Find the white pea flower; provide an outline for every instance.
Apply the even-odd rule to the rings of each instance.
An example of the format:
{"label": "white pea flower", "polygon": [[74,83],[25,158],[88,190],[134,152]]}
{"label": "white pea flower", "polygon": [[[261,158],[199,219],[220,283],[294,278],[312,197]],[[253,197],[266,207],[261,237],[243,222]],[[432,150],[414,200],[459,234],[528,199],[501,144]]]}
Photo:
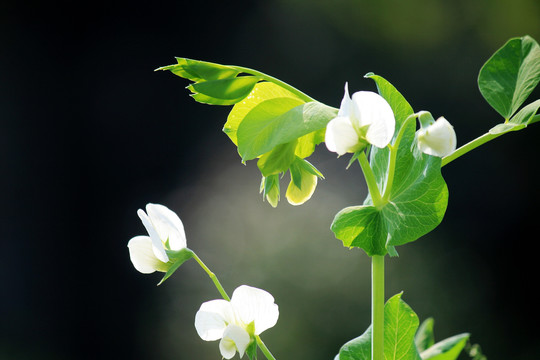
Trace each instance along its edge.
{"label": "white pea flower", "polygon": [[276,325],[279,315],[278,307],[274,302],[273,296],[264,290],[248,286],[242,285],[233,292],[230,302],[222,299],[209,301],[202,304],[195,317],[195,326],[198,334],[204,341],[213,341],[221,339],[219,347],[221,355],[226,359],[231,359],[238,352],[241,358],[255,336]]}
{"label": "white pea flower", "polygon": [[422,128],[418,130],[417,135],[419,149],[426,154],[439,157],[443,157],[452,153],[456,148],[457,141],[456,134],[452,125],[443,117],[439,117],[436,121],[432,122],[428,125],[422,124]]}
{"label": "white pea flower", "polygon": [[367,91],[362,91],[354,93],[351,99],[349,95],[348,86],[346,83],[345,92],[337,117],[333,119],[328,123],[326,131],[325,140],[326,145],[329,150],[336,153],[340,156],[346,153],[353,153],[362,150],[368,143],[380,148],[386,147],[392,139],[395,129],[395,118],[392,109],[386,100],[376,93]]}
{"label": "white pea flower", "polygon": [[147,231],[149,236],[135,236],[129,241],[128,246],[131,260],[135,268],[140,272],[146,274],[152,273],[156,271],[167,272],[170,268],[172,264],[166,251],[179,251],[186,248],[186,239],[183,224],[177,215],[173,211],[162,205],[149,203],[146,207],[147,214],[140,208],[137,213]]}

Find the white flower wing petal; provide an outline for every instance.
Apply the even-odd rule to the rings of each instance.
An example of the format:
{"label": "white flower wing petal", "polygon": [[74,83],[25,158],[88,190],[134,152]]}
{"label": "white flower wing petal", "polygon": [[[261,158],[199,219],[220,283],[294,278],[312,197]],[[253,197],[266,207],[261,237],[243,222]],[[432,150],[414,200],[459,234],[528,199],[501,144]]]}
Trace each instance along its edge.
{"label": "white flower wing petal", "polygon": [[325,139],[325,143],[329,151],[335,152],[340,156],[348,152],[354,152],[354,149],[358,146],[359,138],[349,118],[350,117],[336,117],[327,124]]}
{"label": "white flower wing petal", "polygon": [[274,299],[272,295],[264,290],[244,285],[242,285],[235,290],[231,299],[231,303],[240,320],[246,325],[247,325],[254,321],[255,329],[255,335],[259,335],[264,331],[274,326],[277,322],[279,315],[278,306],[274,303]]}
{"label": "white flower wing petal", "polygon": [[441,157],[447,156],[456,149],[457,141],[455,132],[452,125],[443,117],[440,117],[436,122],[424,129],[420,129],[418,132],[418,146],[421,151],[429,155]]}
{"label": "white flower wing petal", "polygon": [[177,214],[165,206],[158,204],[149,203],[146,207],[147,212],[150,219],[159,236],[162,241],[169,239],[169,245],[172,250],[180,250],[187,247],[185,232],[183,224]]}
{"label": "white flower wing petal", "polygon": [[340,108],[338,112],[338,117],[347,117],[351,115],[353,110],[352,108],[353,104],[348,90],[348,83],[346,83],[345,86],[344,92],[344,96],[341,102]]}
{"label": "white flower wing petal", "polygon": [[227,325],[234,322],[235,317],[230,302],[220,299],[206,302],[202,304],[195,317],[195,325],[197,332],[202,339],[206,341],[214,341],[222,338]]}
{"label": "white flower wing petal", "polygon": [[152,245],[154,253],[158,259],[164,262],[168,262],[169,260],[164,248],[161,240],[148,215],[140,208],[137,213],[148,233],[152,241]]}
{"label": "white flower wing petal", "polygon": [[146,236],[135,236],[128,243],[129,252],[131,261],[136,270],[142,273],[147,274],[157,271],[166,271],[165,263],[159,260],[154,254],[152,241],[150,237]]}
{"label": "white flower wing petal", "polygon": [[231,324],[224,331],[222,340],[221,340],[219,345],[220,351],[222,356],[227,359],[231,359],[235,355],[236,351],[238,351],[241,359],[242,358],[250,342],[250,336],[245,329],[237,325]]}
{"label": "white flower wing petal", "polygon": [[354,118],[358,120],[358,127],[360,128],[369,125],[366,135],[366,140],[373,145],[380,148],[386,147],[393,137],[395,130],[395,117],[389,104],[383,97],[376,93],[367,91],[361,91],[353,94],[352,99],[354,106]]}

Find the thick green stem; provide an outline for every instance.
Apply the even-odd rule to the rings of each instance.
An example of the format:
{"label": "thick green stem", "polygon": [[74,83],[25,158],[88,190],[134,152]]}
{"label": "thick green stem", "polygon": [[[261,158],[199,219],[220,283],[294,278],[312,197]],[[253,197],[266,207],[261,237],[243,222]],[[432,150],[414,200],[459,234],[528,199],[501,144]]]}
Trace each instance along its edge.
{"label": "thick green stem", "polygon": [[278,79],[266,74],[256,70],[244,67],[236,66],[229,66],[234,68],[239,71],[256,76],[260,77],[265,80],[273,83],[282,87],[296,95],[303,100],[307,102],[316,101],[306,94],[297,89],[290,85]]}
{"label": "thick green stem", "polygon": [[214,273],[209,269],[195,253],[193,253],[193,257],[208,275],[210,277],[218,291],[225,300],[230,301],[230,299],[225,290]]}
{"label": "thick green stem", "polygon": [[268,360],[276,360],[269,350],[258,335],[255,336],[257,343],[257,344],[261,350]]}
{"label": "thick green stem", "polygon": [[372,257],[372,344],[372,360],[384,360],[384,282],[384,255],[376,255]]}
{"label": "thick green stem", "polygon": [[366,155],[363,150],[358,156],[358,160],[362,169],[368,188],[368,190],[371,195],[374,207],[378,207],[382,206],[381,194],[377,185],[376,179],[372,169],[369,163]]}
{"label": "thick green stem", "polygon": [[444,166],[454,160],[474,149],[504,134],[505,133],[495,134],[487,133],[462,146],[449,155],[442,159],[441,167]]}

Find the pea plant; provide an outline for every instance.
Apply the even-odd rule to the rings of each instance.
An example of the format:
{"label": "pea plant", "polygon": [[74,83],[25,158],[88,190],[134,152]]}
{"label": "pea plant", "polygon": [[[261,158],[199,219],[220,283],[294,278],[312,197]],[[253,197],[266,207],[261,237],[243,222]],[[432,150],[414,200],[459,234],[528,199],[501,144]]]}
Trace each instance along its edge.
{"label": "pea plant", "polygon": [[[398,247],[418,239],[438,226],[444,217],[448,201],[448,189],[440,169],[481,145],[509,132],[521,130],[540,119],[540,99],[522,106],[540,80],[540,46],[530,36],[511,39],[484,64],[479,73],[478,84],[481,95],[504,118],[481,136],[458,148],[454,128],[443,116],[436,119],[427,111],[416,111],[395,87],[382,76],[370,72],[364,76],[374,82],[378,91],[357,91],[350,95],[347,83],[339,108],[324,104],[278,79],[249,68],[178,58],[176,64],[158,68],[193,82],[187,86],[196,102],[233,107],[222,130],[236,146],[242,161],[256,160],[262,176],[260,191],[270,205],[276,208],[280,199],[280,185],[285,178],[290,179],[284,196],[291,205],[301,205],[310,199],[323,174],[307,159],[323,141],[328,150],[340,156],[350,154],[349,166],[360,165],[369,192],[363,204],[347,207],[336,213],[330,229],[346,248],[360,247],[372,261],[372,294],[371,323],[365,332],[336,350],[335,360],[399,359],[406,360],[455,360],[463,353],[477,360],[486,359],[477,345],[471,347],[468,332],[435,342],[431,317],[420,324],[418,316],[404,301],[401,293],[386,299],[384,291],[384,265],[386,256],[398,256]],[[262,353],[269,360],[276,359],[259,335],[277,323],[279,311],[272,295],[261,289],[245,285],[238,287],[230,297],[215,275],[187,244],[182,222],[174,212],[162,205],[149,203],[145,211],[138,209],[138,214],[149,235],[132,237],[127,246],[135,269],[142,273],[164,272],[160,285],[186,261],[194,259],[209,276],[222,298],[202,303],[194,322],[197,333],[205,341],[219,341],[220,355],[227,359],[246,356],[252,360]]]}

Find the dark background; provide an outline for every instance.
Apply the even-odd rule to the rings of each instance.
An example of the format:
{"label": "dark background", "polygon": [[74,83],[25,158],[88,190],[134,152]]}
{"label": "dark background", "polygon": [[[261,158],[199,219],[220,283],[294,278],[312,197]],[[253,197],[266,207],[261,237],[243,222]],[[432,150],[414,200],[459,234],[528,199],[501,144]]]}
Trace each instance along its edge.
{"label": "dark background", "polygon": [[[220,359],[217,343],[204,343],[195,332],[192,319],[201,303],[220,296],[195,262],[186,263],[166,284],[156,288],[160,275],[140,275],[130,264],[126,244],[131,237],[145,233],[135,211],[149,202],[163,203],[178,213],[184,222],[189,245],[216,273],[229,292],[244,283],[271,291],[280,307],[279,324],[262,336],[278,359],[332,359],[344,342],[361,334],[369,324],[370,262],[363,252],[345,249],[328,229],[334,214],[343,207],[361,203],[367,194],[358,168],[345,171],[346,161],[320,147],[311,160],[326,176],[308,204],[294,208],[283,199],[276,210],[261,201],[258,189],[260,179],[255,163],[241,164],[233,145],[221,131],[229,109],[196,104],[188,95],[186,80],[153,69],[175,62],[177,56],[251,67],[283,80],[327,104],[338,107],[346,80],[352,90],[375,90],[373,83],[361,77],[370,70],[390,80],[417,110],[430,110],[435,117],[444,116],[455,126],[459,146],[479,136],[500,121],[478,92],[475,79],[481,66],[508,38],[528,34],[540,40],[540,4],[537,0],[412,1],[224,1],[199,2],[135,2],[1,1],[0,6],[0,143],[2,204],[0,214],[0,359]],[[533,127],[499,138],[443,168],[451,195],[445,221],[435,230],[415,243],[399,248],[400,257],[387,260],[387,297],[404,290],[404,299],[422,319],[433,315],[437,340],[462,332],[471,332],[473,342],[481,345],[489,359],[540,359],[537,299],[538,186],[539,127]],[[539,98],[538,89],[530,100]]]}

